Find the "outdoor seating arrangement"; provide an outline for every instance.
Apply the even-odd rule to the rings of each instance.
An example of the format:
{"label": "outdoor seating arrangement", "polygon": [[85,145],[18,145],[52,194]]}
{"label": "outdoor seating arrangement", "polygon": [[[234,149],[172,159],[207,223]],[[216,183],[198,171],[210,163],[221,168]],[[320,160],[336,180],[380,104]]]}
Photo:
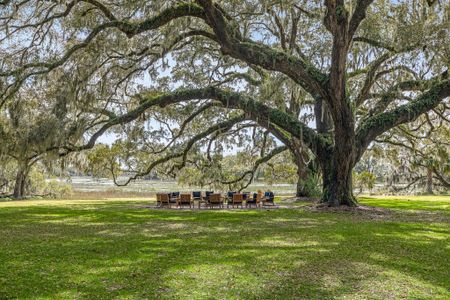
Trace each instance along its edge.
{"label": "outdoor seating arrangement", "polygon": [[245,208],[253,208],[251,207],[259,208],[267,206],[276,206],[274,200],[274,193],[270,191],[265,192],[259,191],[257,193],[229,191],[223,196],[219,193],[214,193],[214,191],[206,191],[203,193],[200,191],[195,191],[191,193],[169,192],[171,193],[156,193],[156,199],[157,207],[167,207],[171,208],[175,204],[177,208],[181,208],[184,206],[191,208],[195,208],[195,201],[198,201],[198,208],[204,207],[212,209],[215,207],[224,208],[224,204],[226,201],[227,208]]}

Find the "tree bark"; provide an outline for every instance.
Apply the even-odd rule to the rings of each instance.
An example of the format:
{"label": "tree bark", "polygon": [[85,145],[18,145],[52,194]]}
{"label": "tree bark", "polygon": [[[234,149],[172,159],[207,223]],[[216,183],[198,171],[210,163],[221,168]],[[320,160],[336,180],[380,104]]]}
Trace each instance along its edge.
{"label": "tree bark", "polygon": [[14,190],[13,194],[13,198],[17,199],[21,199],[25,196],[25,192],[26,182],[28,174],[28,168],[25,163],[25,165],[23,165],[19,164],[19,167],[16,176]]}
{"label": "tree bark", "polygon": [[310,192],[305,184],[307,179],[308,179],[308,173],[307,166],[303,163],[299,164],[298,162],[297,164],[297,172],[298,178],[296,190],[296,197],[311,197],[311,193]]}
{"label": "tree bark", "polygon": [[296,189],[296,197],[311,197],[311,193],[305,183],[308,179],[309,173],[310,171],[306,162],[305,162],[308,158],[308,154],[303,146],[299,140],[293,139],[291,142],[291,151],[294,157],[294,161],[297,167],[297,175],[298,177]]}
{"label": "tree bark", "polygon": [[350,164],[348,160],[343,159],[337,164],[338,159],[334,158],[334,159],[322,166],[323,178],[323,191],[322,202],[329,206],[334,207],[343,205],[348,206],[357,206],[357,201],[353,194],[352,175],[352,164]]}
{"label": "tree bark", "polygon": [[431,167],[428,167],[427,170],[427,194],[433,194],[433,171]]}
{"label": "tree bark", "polygon": [[321,155],[320,160],[323,176],[323,193],[322,202],[323,202],[332,207],[344,205],[349,206],[357,206],[357,201],[353,194],[352,172],[355,162],[355,151],[354,144],[355,136],[352,124],[352,121],[339,123],[335,127],[335,135],[334,137],[335,143],[334,147],[327,152]]}

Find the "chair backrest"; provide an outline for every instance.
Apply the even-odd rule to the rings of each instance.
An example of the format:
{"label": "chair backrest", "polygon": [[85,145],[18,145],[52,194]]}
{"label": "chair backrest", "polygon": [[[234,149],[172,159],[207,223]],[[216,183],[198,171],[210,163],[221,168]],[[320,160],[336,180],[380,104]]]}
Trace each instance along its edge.
{"label": "chair backrest", "polygon": [[163,203],[169,203],[169,194],[163,193],[161,193],[160,195],[159,193],[160,201]]}
{"label": "chair backrest", "polygon": [[271,192],[267,191],[264,193],[264,197],[270,197],[270,193]]}
{"label": "chair backrest", "polygon": [[227,193],[227,197],[230,198],[234,197],[233,196],[233,194],[237,193],[233,191],[228,191]]}
{"label": "chair backrest", "polygon": [[172,192],[171,195],[173,197],[179,197],[180,196],[180,192]]}
{"label": "chair backrest", "polygon": [[201,192],[199,191],[193,191],[192,194],[193,198],[200,198],[201,196]]}
{"label": "chair backrest", "polygon": [[233,203],[242,203],[243,201],[243,194],[236,193],[232,195],[234,196],[233,197],[232,199]]}
{"label": "chair backrest", "polygon": [[210,194],[209,198],[209,202],[212,203],[221,203],[221,195],[216,193],[217,194]]}
{"label": "chair backrest", "polygon": [[156,200],[158,204],[160,201],[160,193],[156,193]]}
{"label": "chair backrest", "polygon": [[181,194],[180,197],[179,201],[183,203],[190,203],[191,201],[191,194]]}
{"label": "chair backrest", "polygon": [[250,199],[250,192],[243,192],[243,199],[245,200]]}
{"label": "chair backrest", "polygon": [[206,199],[209,199],[210,195],[214,194],[214,192],[212,191],[206,191],[205,193]]}

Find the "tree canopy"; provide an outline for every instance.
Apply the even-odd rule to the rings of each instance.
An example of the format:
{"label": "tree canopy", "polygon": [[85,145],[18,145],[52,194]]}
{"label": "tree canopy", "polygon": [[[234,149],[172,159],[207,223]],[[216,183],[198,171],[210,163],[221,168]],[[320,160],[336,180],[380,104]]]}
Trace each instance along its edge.
{"label": "tree canopy", "polygon": [[[314,156],[323,178],[323,201],[329,205],[355,205],[352,189],[352,169],[370,145],[386,132],[390,132],[425,115],[448,122],[448,99],[450,92],[448,69],[450,62],[449,1],[435,1],[336,0],[314,1],[299,0],[267,1],[217,1],[207,0],[185,1],[103,1],[99,0],[53,1],[2,1],[0,16],[2,63],[0,67],[0,111],[22,100],[17,95],[35,88],[35,82],[58,72],[71,74],[65,81],[78,88],[75,96],[67,97],[87,137],[58,146],[60,155],[91,148],[102,134],[114,130],[127,133],[134,148],[149,154],[134,169],[131,179],[144,176],[161,165],[170,173],[197,164],[199,153],[219,153],[223,151],[223,145],[235,145],[233,138],[246,128],[254,127],[260,136],[268,135],[275,142],[265,143],[259,138],[251,138],[260,151],[253,163],[263,162],[288,149],[297,160],[299,169],[304,157]],[[251,180],[253,167],[249,166],[250,171],[240,179]]]}

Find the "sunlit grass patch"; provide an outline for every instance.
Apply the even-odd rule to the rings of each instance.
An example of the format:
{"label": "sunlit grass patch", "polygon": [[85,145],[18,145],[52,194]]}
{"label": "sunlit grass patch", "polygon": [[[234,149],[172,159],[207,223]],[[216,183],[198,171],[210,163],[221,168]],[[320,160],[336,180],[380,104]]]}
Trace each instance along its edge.
{"label": "sunlit grass patch", "polygon": [[437,196],[431,195],[425,195],[423,196],[366,196],[358,198],[360,204],[383,207],[386,208],[414,210],[446,211],[444,212],[450,213],[450,195],[441,195]]}

